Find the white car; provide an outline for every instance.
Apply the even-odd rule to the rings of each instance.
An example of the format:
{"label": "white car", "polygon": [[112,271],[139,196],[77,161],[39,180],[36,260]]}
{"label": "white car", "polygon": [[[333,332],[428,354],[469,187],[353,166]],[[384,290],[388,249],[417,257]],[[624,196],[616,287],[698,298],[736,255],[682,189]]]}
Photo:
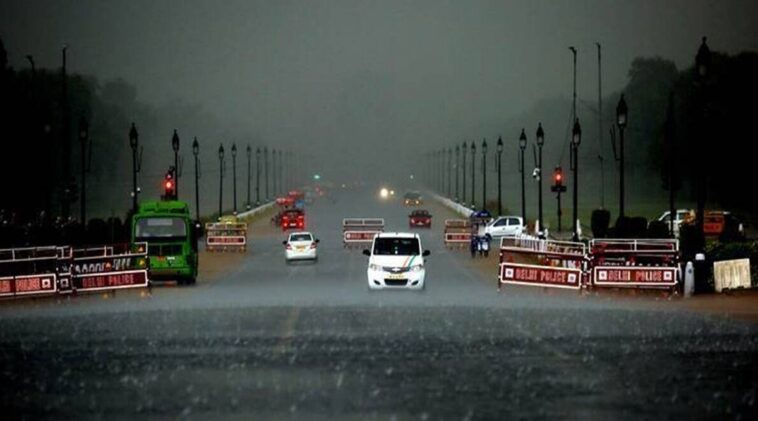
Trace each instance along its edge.
{"label": "white car", "polygon": [[488,234],[492,237],[513,236],[523,234],[525,229],[522,217],[512,216],[500,216],[489,223],[484,229],[484,235]]}
{"label": "white car", "polygon": [[373,239],[371,249],[362,252],[369,257],[367,273],[369,289],[374,290],[389,288],[399,288],[421,290],[425,288],[425,261],[424,257],[429,256],[430,252],[422,249],[419,235],[414,233],[379,233]]}
{"label": "white car", "polygon": [[[676,215],[673,222],[674,223],[673,228],[674,235],[678,238],[680,228],[685,219],[694,219],[695,214],[693,210],[687,209],[676,209]],[[666,223],[667,226],[671,227],[670,211],[666,211],[656,220]]]}
{"label": "white car", "polygon": [[317,245],[320,241],[314,238],[310,232],[294,232],[289,235],[287,240],[283,241],[285,248],[285,257],[287,262],[298,260],[311,260],[315,261],[318,259],[317,254]]}

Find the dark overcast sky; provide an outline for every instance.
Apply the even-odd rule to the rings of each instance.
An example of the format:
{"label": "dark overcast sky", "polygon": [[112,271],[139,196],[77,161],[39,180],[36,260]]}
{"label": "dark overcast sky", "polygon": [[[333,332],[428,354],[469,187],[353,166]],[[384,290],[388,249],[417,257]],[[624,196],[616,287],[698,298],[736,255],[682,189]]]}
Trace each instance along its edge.
{"label": "dark overcast sky", "polygon": [[716,1],[694,0],[650,1],[265,1],[16,1],[0,0],[0,31],[14,67],[26,66],[23,57],[32,53],[40,66],[57,67],[62,43],[69,44],[71,70],[107,79],[120,76],[137,85],[141,99],[158,104],[176,96],[200,104],[223,120],[273,142],[310,138],[315,149],[332,145],[350,145],[358,136],[365,142],[360,149],[383,142],[399,147],[420,138],[457,140],[470,136],[494,135],[501,122],[525,110],[543,97],[571,94],[571,44],[579,48],[579,95],[591,99],[596,96],[596,40],[603,45],[605,91],[610,92],[622,88],[632,58],[657,55],[674,60],[680,69],[691,64],[701,36],[707,34],[712,49],[730,53],[758,49],[758,1]]}

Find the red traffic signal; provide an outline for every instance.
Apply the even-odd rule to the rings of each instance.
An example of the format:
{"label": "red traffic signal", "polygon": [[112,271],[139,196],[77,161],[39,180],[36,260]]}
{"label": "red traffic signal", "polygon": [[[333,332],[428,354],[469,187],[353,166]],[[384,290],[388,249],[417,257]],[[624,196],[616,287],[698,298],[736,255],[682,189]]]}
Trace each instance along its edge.
{"label": "red traffic signal", "polygon": [[174,169],[171,167],[164,177],[164,191],[163,200],[176,200],[176,191],[174,179]]}
{"label": "red traffic signal", "polygon": [[551,190],[558,193],[566,191],[566,187],[563,184],[563,177],[562,168],[559,166],[555,168],[553,176],[553,186],[551,186]]}

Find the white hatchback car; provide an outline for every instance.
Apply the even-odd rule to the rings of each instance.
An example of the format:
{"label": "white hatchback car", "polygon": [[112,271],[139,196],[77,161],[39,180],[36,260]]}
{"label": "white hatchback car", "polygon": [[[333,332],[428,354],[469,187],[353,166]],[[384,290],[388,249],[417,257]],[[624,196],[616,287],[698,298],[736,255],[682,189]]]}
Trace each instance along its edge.
{"label": "white hatchback car", "polygon": [[289,235],[287,240],[283,241],[285,248],[285,257],[287,262],[298,260],[311,260],[315,261],[318,259],[317,252],[317,245],[320,241],[314,238],[310,232],[294,232]]}
{"label": "white hatchback car", "polygon": [[512,236],[519,235],[525,232],[525,228],[521,217],[513,216],[502,216],[495,219],[484,228],[484,234],[488,234],[492,237]]}
{"label": "white hatchback car", "polygon": [[423,250],[419,235],[414,233],[379,233],[373,239],[371,249],[362,252],[369,257],[367,273],[369,289],[401,288],[417,290],[422,290],[425,286],[425,257],[430,254],[429,250]]}

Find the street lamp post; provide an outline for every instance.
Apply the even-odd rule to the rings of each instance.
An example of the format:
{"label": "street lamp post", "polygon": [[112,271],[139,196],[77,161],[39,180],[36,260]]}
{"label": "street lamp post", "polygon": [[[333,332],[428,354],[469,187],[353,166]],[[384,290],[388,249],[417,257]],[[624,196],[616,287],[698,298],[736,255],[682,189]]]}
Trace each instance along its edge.
{"label": "street lamp post", "polygon": [[219,207],[218,218],[220,219],[222,215],[223,211],[223,181],[225,169],[224,154],[224,148],[222,143],[218,148],[219,168],[220,181],[219,190]]}
{"label": "street lamp post", "polygon": [[199,144],[197,138],[195,137],[192,144],[192,152],[194,157],[195,179],[195,196],[196,212],[196,216],[197,220],[200,220],[199,194],[199,168],[198,164],[199,148]]}
{"label": "street lamp post", "polygon": [[271,153],[271,160],[272,168],[271,166],[272,190],[273,196],[276,196],[278,192],[277,185],[277,150],[272,148]]}
{"label": "street lamp post", "polygon": [[83,117],[81,117],[79,123],[79,135],[81,150],[81,188],[80,213],[81,223],[83,227],[86,227],[86,186],[87,158],[88,126],[87,120]]}
{"label": "street lamp post", "polygon": [[261,150],[259,146],[256,149],[256,206],[259,206],[261,204],[260,197],[260,173],[261,165],[260,167],[261,159]]}
{"label": "street lamp post", "polygon": [[538,183],[538,225],[539,235],[541,236],[544,231],[543,220],[543,196],[542,189],[543,185],[542,178],[542,155],[544,143],[544,130],[539,122],[536,134],[536,141],[538,148],[538,175],[537,179]]}
{"label": "street lamp post", "polygon": [[523,223],[526,224],[527,223],[526,210],[525,187],[525,159],[524,155],[527,144],[527,138],[525,134],[525,130],[523,128],[519,138],[519,147],[520,151],[519,158],[519,170],[521,177],[521,195],[522,215]]}
{"label": "street lamp post", "polygon": [[246,209],[249,210],[251,209],[251,165],[252,151],[249,143],[246,148],[247,164],[247,194]]}
{"label": "street lamp post", "polygon": [[487,144],[486,139],[483,139],[482,146],[482,160],[483,182],[483,195],[482,210],[486,210],[487,203],[487,199],[486,195],[487,191],[486,184],[487,179],[486,176],[487,175],[486,168],[486,164]]}
{"label": "street lamp post", "polygon": [[502,160],[503,144],[502,137],[500,136],[497,143],[497,161],[498,183],[498,216],[502,215]]}
{"label": "street lamp post", "polygon": [[476,150],[476,146],[473,140],[471,143],[471,158],[472,156],[471,169],[471,206],[475,208],[475,172]]}
{"label": "street lamp post", "polygon": [[456,144],[455,149],[455,201],[458,202],[460,198],[459,193],[459,179],[460,157],[460,146]]}
{"label": "street lamp post", "polygon": [[624,161],[624,132],[627,122],[628,108],[622,93],[616,109],[617,121],[617,125],[619,129],[619,180],[620,184],[619,189],[619,217],[624,217],[625,213],[625,194]]}
{"label": "street lamp post", "polygon": [[579,192],[578,177],[579,168],[578,161],[578,148],[581,142],[581,127],[578,118],[576,118],[574,124],[572,131],[572,139],[571,146],[573,161],[574,182],[573,189],[573,241],[579,241],[578,226],[578,190]]}
{"label": "street lamp post", "polygon": [[270,199],[269,188],[269,152],[267,146],[264,146],[264,175],[265,197],[266,202]]}
{"label": "street lamp post", "polygon": [[140,170],[140,166],[138,161],[138,157],[137,153],[139,145],[139,136],[136,128],[134,123],[132,123],[129,133],[130,146],[132,150],[133,166],[132,176],[133,181],[132,200],[132,212],[136,213],[138,209],[138,196],[137,175]]}
{"label": "street lamp post", "polygon": [[466,140],[464,141],[461,148],[462,152],[462,190],[461,201],[465,206],[466,198],[466,171],[467,151],[468,149]]}
{"label": "street lamp post", "polygon": [[453,170],[452,163],[452,148],[448,148],[447,151],[447,165],[448,181],[448,185],[447,194],[448,198],[452,197],[452,168]]}
{"label": "street lamp post", "polygon": [[707,178],[706,174],[704,138],[707,136],[708,125],[706,104],[707,104],[706,92],[710,68],[711,60],[711,52],[706,42],[707,38],[703,37],[695,59],[696,64],[697,78],[700,90],[701,116],[701,124],[702,129],[697,137],[696,144],[698,167],[700,168],[698,180],[696,226],[698,242],[698,251],[702,251],[705,244],[704,231],[704,217],[706,197],[707,192],[706,189]]}
{"label": "street lamp post", "polygon": [[237,187],[236,178],[236,158],[237,152],[236,141],[232,146],[231,151],[233,162],[233,214],[237,216],[237,190],[236,185]]}
{"label": "street lamp post", "polygon": [[174,196],[177,201],[179,197],[178,192],[178,186],[179,182],[178,181],[180,177],[181,172],[179,164],[178,152],[180,147],[180,140],[177,133],[177,131],[175,128],[171,141],[172,148],[174,152],[175,163],[174,167],[176,170],[174,182]]}

